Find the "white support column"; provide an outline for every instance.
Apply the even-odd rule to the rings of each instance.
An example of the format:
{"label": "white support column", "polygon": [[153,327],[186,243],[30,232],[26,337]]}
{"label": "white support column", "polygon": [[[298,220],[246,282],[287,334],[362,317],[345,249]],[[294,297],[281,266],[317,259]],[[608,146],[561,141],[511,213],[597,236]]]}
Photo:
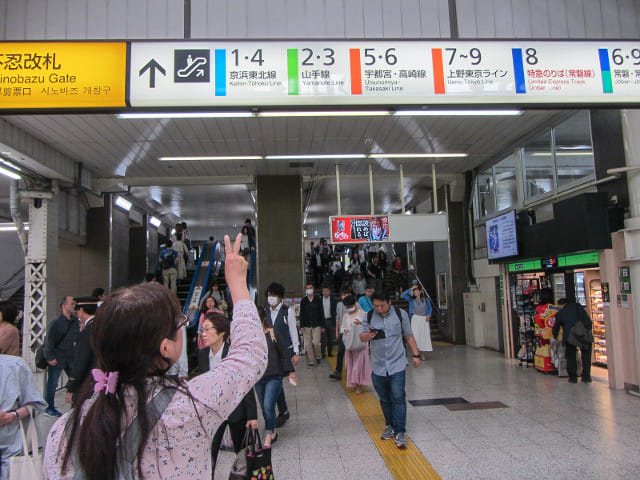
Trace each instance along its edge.
{"label": "white support column", "polygon": [[24,325],[23,330],[23,350],[22,355],[35,372],[34,356],[34,350],[43,344],[46,332],[47,308],[47,290],[46,286],[47,272],[46,256],[47,242],[47,231],[48,201],[41,199],[31,199],[29,205],[29,230],[27,255],[25,261]]}
{"label": "white support column", "polygon": [[[631,217],[625,221],[625,241],[626,257],[629,262],[630,267],[633,314],[634,314],[635,338],[638,355],[636,359],[640,372],[640,170],[634,169],[627,172],[627,182],[629,191],[630,209]],[[633,167],[640,166],[640,111],[634,110],[622,110],[622,117],[626,162],[626,166]]]}
{"label": "white support column", "polygon": [[52,200],[53,194],[37,192],[34,198],[25,192],[29,202],[29,227],[27,254],[25,258],[25,279],[23,337],[22,356],[35,372],[35,350],[43,344],[46,333],[47,321],[55,311],[57,290],[56,290],[58,233],[57,208],[57,202]]}

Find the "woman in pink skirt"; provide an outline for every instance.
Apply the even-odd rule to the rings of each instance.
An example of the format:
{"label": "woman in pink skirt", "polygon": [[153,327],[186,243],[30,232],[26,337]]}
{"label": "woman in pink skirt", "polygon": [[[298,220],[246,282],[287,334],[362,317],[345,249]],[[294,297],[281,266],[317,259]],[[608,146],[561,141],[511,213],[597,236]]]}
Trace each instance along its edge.
{"label": "woman in pink skirt", "polygon": [[368,345],[360,340],[360,326],[365,315],[365,312],[357,306],[354,296],[347,296],[343,301],[346,312],[343,317],[342,321],[341,330],[346,351],[345,359],[347,374],[347,387],[355,387],[355,393],[360,395],[363,391],[362,387],[366,385],[371,385],[371,376],[372,372],[370,364],[368,349]]}

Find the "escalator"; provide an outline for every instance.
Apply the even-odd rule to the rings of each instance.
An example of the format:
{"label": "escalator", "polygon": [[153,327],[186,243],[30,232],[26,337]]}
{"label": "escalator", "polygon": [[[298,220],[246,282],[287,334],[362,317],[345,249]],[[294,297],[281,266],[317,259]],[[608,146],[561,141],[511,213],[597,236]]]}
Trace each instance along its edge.
{"label": "escalator", "polygon": [[210,284],[216,282],[218,276],[222,265],[222,246],[217,242],[210,243],[206,242],[203,247],[202,253],[199,258],[188,295],[184,304],[183,312],[190,319],[189,328],[194,327],[197,322],[199,311],[199,307],[203,296]]}

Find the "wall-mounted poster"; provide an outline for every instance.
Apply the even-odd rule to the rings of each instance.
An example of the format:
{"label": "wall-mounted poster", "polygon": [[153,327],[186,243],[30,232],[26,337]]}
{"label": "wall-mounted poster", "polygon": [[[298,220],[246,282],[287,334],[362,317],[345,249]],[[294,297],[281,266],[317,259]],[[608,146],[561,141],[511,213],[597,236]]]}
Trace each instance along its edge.
{"label": "wall-mounted poster", "polygon": [[437,279],[438,291],[438,307],[441,309],[447,309],[447,291],[446,276],[446,272],[440,272]]}

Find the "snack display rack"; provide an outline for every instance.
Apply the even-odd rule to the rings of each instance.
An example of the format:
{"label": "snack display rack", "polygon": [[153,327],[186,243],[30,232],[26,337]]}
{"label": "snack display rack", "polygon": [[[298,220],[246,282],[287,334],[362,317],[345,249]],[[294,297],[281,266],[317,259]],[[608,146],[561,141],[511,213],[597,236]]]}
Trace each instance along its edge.
{"label": "snack display rack", "polygon": [[594,279],[589,282],[589,307],[593,324],[593,329],[594,343],[593,347],[594,353],[593,363],[603,366],[607,366],[607,354],[606,331],[602,306],[602,289],[600,280]]}
{"label": "snack display rack", "polygon": [[524,364],[527,368],[535,362],[536,339],[535,334],[535,326],[534,319],[536,312],[535,308],[539,300],[539,295],[540,281],[537,277],[533,276],[532,277],[519,279],[515,289],[515,307],[519,320],[519,340],[521,355],[519,355],[519,366]]}

